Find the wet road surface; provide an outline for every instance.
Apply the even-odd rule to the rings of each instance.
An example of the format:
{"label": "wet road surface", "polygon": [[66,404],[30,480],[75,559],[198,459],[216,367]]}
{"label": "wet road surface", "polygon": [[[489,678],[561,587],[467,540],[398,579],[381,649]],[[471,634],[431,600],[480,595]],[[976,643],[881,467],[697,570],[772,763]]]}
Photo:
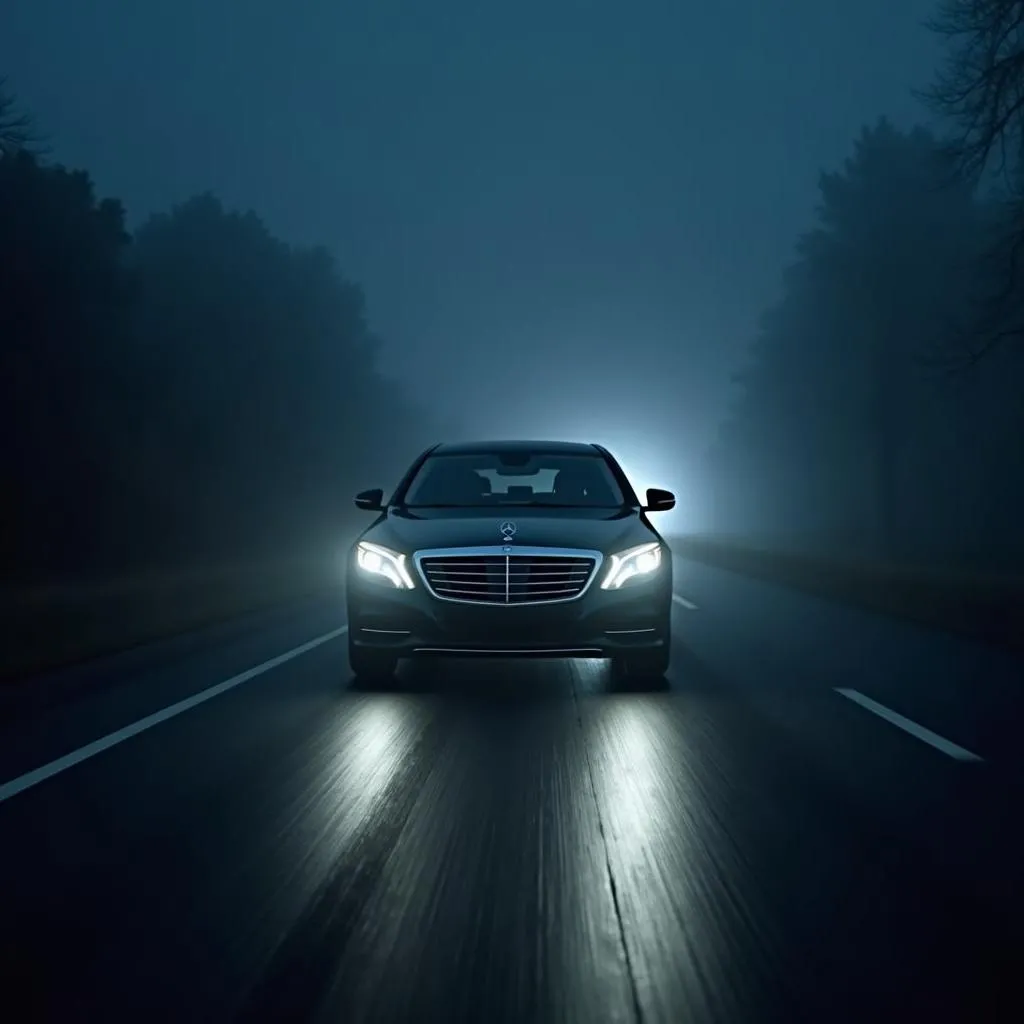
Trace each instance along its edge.
{"label": "wet road surface", "polygon": [[1020,662],[993,650],[688,562],[677,562],[674,659],[663,688],[617,693],[602,662],[454,661],[404,667],[386,693],[352,689],[338,607],[312,602],[96,663],[0,701],[0,1018],[4,1020],[598,1022],[1024,1020],[1024,827],[1024,672]]}

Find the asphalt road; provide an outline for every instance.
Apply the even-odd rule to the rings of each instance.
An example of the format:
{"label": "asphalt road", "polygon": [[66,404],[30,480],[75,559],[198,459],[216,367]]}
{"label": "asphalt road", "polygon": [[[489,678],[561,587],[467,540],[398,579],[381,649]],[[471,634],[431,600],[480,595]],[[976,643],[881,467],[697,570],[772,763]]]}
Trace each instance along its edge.
{"label": "asphalt road", "polygon": [[340,610],[321,602],[260,616],[62,674],[0,699],[0,1019],[70,1021],[595,1022],[995,1021],[1024,1019],[1024,835],[1024,665],[997,651],[691,563],[678,562],[674,660],[663,690],[616,694],[601,662],[448,662],[404,668],[388,693],[351,690]]}

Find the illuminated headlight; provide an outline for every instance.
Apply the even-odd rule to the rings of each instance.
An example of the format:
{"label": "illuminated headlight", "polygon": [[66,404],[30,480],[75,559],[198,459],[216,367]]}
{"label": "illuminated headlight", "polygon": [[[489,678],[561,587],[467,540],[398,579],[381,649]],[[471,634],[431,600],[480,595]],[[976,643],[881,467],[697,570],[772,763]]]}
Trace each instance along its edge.
{"label": "illuminated headlight", "polygon": [[611,556],[609,568],[601,585],[602,589],[618,589],[629,580],[639,576],[649,576],[655,573],[661,565],[662,560],[661,545],[657,542],[643,544]]}
{"label": "illuminated headlight", "polygon": [[413,589],[414,583],[406,567],[406,556],[379,545],[362,541],[357,544],[357,564],[360,570],[369,575],[387,579],[396,589]]}

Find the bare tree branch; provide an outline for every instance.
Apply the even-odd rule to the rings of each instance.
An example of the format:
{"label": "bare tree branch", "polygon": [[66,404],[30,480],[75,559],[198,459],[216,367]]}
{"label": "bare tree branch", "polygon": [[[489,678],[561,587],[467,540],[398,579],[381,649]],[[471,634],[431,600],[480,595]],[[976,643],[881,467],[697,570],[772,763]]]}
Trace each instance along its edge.
{"label": "bare tree branch", "polygon": [[1019,145],[1009,147],[1019,156],[1024,105],[1020,89],[1024,68],[1024,3],[1019,0],[944,0],[937,16],[927,26],[946,41],[948,49],[945,63],[932,87],[920,95],[939,113],[946,117],[959,129],[957,145],[962,166],[967,173],[979,173],[990,165],[995,151],[1002,157],[1008,142],[1016,141]]}
{"label": "bare tree branch", "polygon": [[0,158],[11,155],[19,151],[26,150],[38,153],[42,139],[35,131],[33,121],[30,115],[18,109],[16,98],[6,89],[6,78],[0,77]]}
{"label": "bare tree branch", "polygon": [[955,135],[947,148],[959,173],[974,184],[991,174],[1002,180],[1004,201],[998,235],[981,260],[980,277],[992,289],[977,301],[977,322],[952,332],[960,339],[947,354],[954,368],[974,366],[1005,341],[1024,337],[1024,68],[1024,0],[942,0],[938,15],[926,25],[946,42],[947,57],[931,88],[917,95],[952,125]]}

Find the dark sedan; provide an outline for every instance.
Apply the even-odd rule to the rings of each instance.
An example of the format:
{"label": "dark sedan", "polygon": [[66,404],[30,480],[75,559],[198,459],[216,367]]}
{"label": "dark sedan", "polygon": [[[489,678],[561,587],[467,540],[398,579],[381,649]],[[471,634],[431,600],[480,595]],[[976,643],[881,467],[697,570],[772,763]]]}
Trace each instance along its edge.
{"label": "dark sedan", "polygon": [[359,493],[356,506],[378,513],[351,550],[347,587],[350,663],[357,677],[387,677],[401,658],[433,656],[582,657],[612,658],[619,676],[649,678],[664,675],[669,663],[673,565],[667,547],[646,514],[673,508],[673,494],[651,488],[641,503],[616,459],[602,446],[581,443],[504,441],[436,445],[417,458],[386,503],[381,489]]}

